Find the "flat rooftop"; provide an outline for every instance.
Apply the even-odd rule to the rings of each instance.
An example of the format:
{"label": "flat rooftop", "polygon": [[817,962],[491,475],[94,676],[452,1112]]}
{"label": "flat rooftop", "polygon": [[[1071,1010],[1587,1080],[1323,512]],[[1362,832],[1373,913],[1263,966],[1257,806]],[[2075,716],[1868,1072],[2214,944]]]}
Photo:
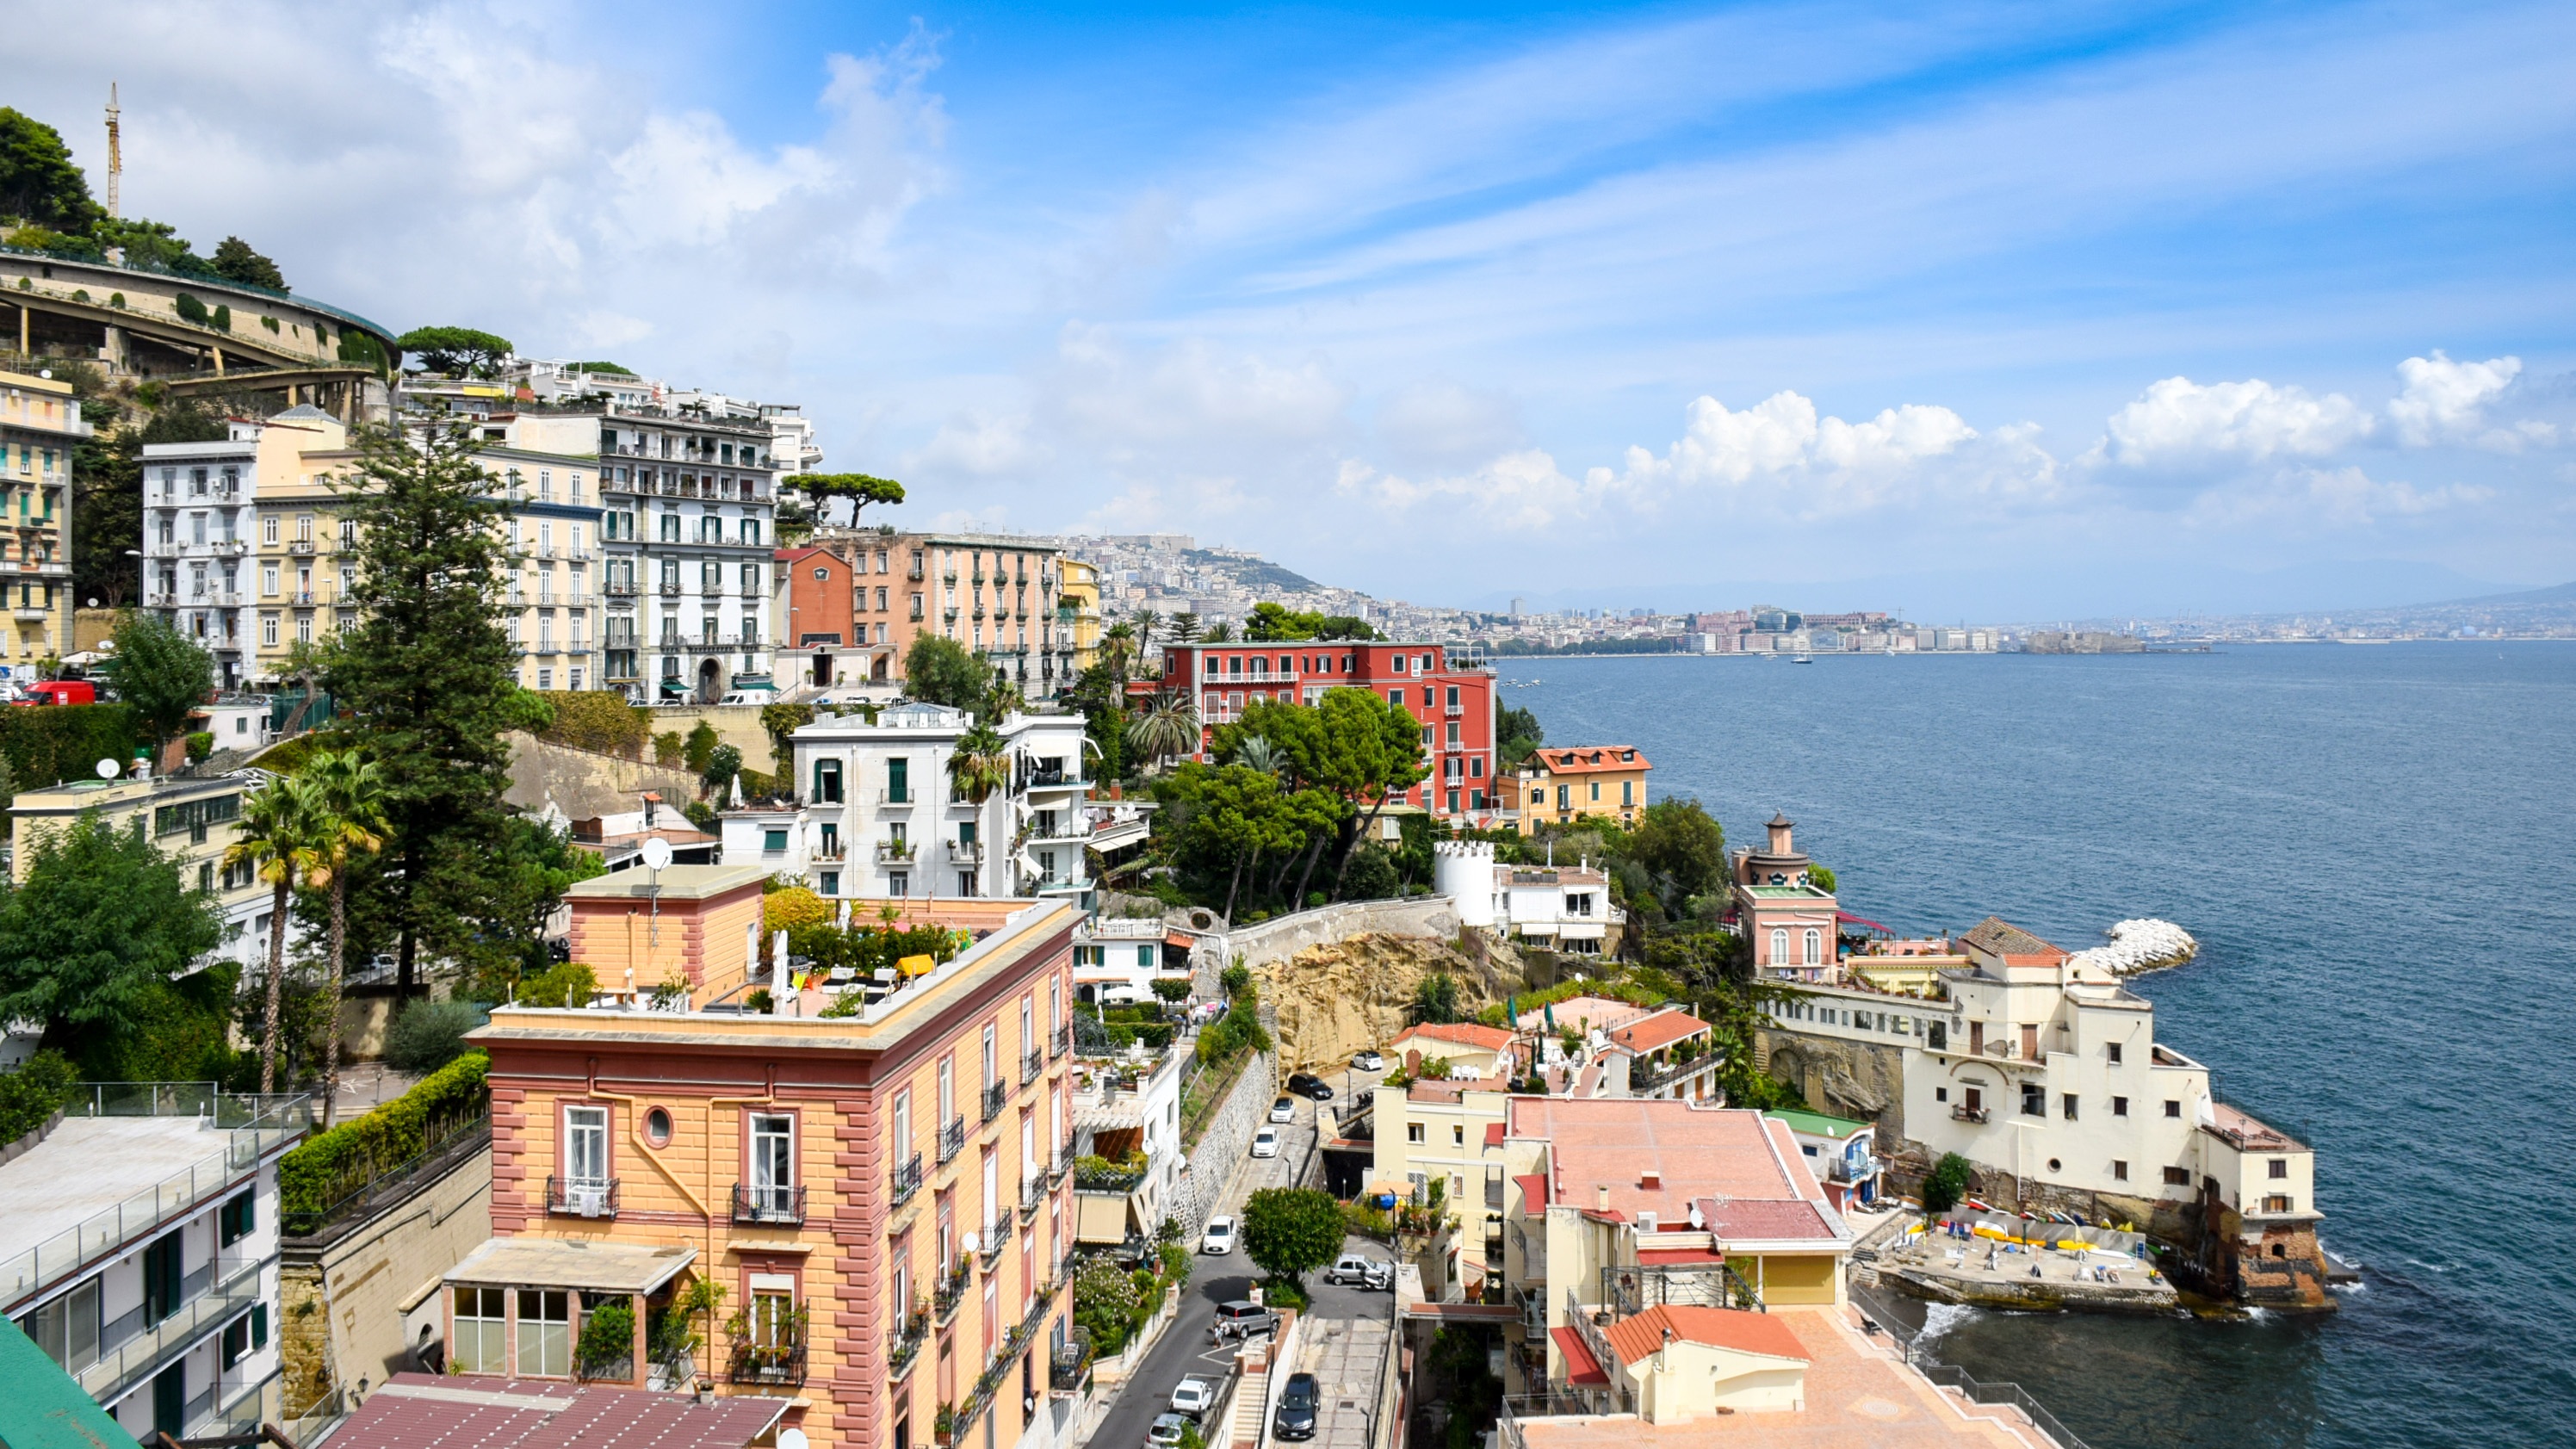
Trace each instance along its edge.
{"label": "flat rooftop", "polygon": [[202,1125],[197,1117],[66,1117],[49,1137],[0,1169],[0,1255],[21,1253],[228,1150],[231,1132]]}
{"label": "flat rooftop", "polygon": [[1673,1099],[1518,1097],[1508,1099],[1507,1136],[1519,1139],[1541,1138],[1550,1142],[1545,1160],[1552,1204],[1587,1210],[1606,1207],[1633,1220],[1639,1212],[1654,1211],[1668,1230],[1680,1230],[1695,1199],[1768,1202],[1825,1201],[1788,1127],[1749,1109],[1708,1108]]}
{"label": "flat rooftop", "polygon": [[1785,1324],[1808,1354],[1803,1410],[1712,1415],[1682,1423],[1650,1424],[1633,1415],[1515,1419],[1526,1449],[1696,1449],[1700,1446],[1762,1446],[1766,1449],[2052,1449],[2053,1441],[2011,1408],[1968,1403],[1955,1393],[1942,1390],[1902,1363],[1900,1353],[1882,1339],[1864,1339],[1854,1309],[1773,1308],[1768,1316]]}

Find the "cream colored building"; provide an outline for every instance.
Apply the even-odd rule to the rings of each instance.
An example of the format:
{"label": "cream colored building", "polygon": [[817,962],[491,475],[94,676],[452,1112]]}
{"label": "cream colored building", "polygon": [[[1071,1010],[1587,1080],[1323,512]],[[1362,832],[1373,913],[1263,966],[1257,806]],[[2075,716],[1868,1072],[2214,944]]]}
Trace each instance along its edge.
{"label": "cream colored building", "polygon": [[1103,627],[1097,566],[1087,561],[1061,554],[1056,561],[1060,582],[1056,614],[1057,638],[1060,648],[1066,629],[1071,630],[1072,666],[1075,677],[1097,663]]}
{"label": "cream colored building", "polygon": [[[33,866],[39,841],[68,827],[84,814],[95,810],[106,823],[123,830],[140,820],[149,843],[178,861],[183,886],[215,892],[224,911],[225,939],[194,967],[199,970],[222,961],[265,967],[274,892],[247,867],[225,868],[221,857],[235,839],[244,795],[257,788],[262,777],[254,771],[206,778],[165,776],[149,779],[81,780],[19,792],[10,807],[13,882],[24,884]],[[290,952],[303,934],[291,914],[287,923]]]}
{"label": "cream colored building", "polygon": [[93,434],[67,382],[0,370],[0,511],[6,531],[0,533],[0,590],[12,615],[0,676],[33,673],[37,662],[69,652],[75,601],[70,583],[72,454],[77,443]]}

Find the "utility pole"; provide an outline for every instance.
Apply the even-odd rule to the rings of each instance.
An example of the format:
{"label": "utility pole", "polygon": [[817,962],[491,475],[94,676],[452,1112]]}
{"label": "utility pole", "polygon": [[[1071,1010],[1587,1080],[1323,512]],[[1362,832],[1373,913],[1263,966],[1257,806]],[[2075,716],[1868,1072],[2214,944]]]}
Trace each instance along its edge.
{"label": "utility pole", "polygon": [[120,198],[121,158],[120,110],[116,83],[111,82],[111,97],[105,112],[108,149],[108,172],[106,188],[106,208],[111,220],[121,220]]}

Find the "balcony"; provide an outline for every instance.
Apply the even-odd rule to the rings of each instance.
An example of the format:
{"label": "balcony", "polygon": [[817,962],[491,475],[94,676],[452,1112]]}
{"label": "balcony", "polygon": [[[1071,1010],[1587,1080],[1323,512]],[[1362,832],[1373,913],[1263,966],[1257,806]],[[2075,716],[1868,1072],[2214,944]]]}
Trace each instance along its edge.
{"label": "balcony", "polygon": [[1451,718],[1458,718],[1463,716],[1465,712],[1464,705],[1452,702],[1444,707],[1445,716]]}
{"label": "balcony", "polygon": [[1049,1380],[1051,1391],[1061,1394],[1078,1393],[1089,1374],[1093,1357],[1091,1338],[1088,1329],[1073,1328],[1064,1345],[1054,1350],[1050,1360]]}
{"label": "balcony", "polygon": [[675,581],[665,581],[659,585],[659,592],[665,597],[677,597],[683,593],[683,586]]}
{"label": "balcony", "polygon": [[988,1084],[983,1093],[983,1122],[989,1124],[998,1118],[1009,1099],[1010,1089],[1006,1082],[996,1081]]}
{"label": "balcony", "polygon": [[811,860],[820,863],[838,863],[844,861],[846,854],[845,846],[837,839],[829,839],[817,846],[810,856]]}
{"label": "balcony", "polygon": [[1039,1173],[1024,1178],[1019,1204],[1021,1222],[1025,1224],[1033,1222],[1046,1203],[1047,1191],[1047,1182],[1045,1174]]}
{"label": "balcony", "polygon": [[915,860],[916,848],[912,842],[904,840],[881,840],[875,843],[874,853],[876,861],[881,864],[909,862]]}
{"label": "balcony", "polygon": [[915,1152],[892,1172],[891,1201],[896,1206],[901,1206],[917,1193],[922,1183],[924,1171],[922,1154]]}
{"label": "balcony", "polygon": [[927,1338],[931,1320],[931,1312],[927,1300],[916,1300],[906,1317],[903,1327],[889,1347],[889,1380],[900,1383],[919,1359],[919,1351]]}
{"label": "balcony", "polygon": [[1023,1085],[1035,1081],[1044,1068],[1045,1054],[1041,1048],[1032,1047],[1023,1056],[1021,1081]]}
{"label": "balcony", "polygon": [[1985,1124],[1991,1121],[1991,1114],[1988,1109],[1978,1106],[1959,1105],[1951,1108],[1951,1115],[1954,1120],[1978,1124]]}
{"label": "balcony", "polygon": [[938,1163],[944,1166],[954,1159],[962,1149],[965,1137],[965,1123],[962,1116],[952,1119],[941,1131],[938,1147]]}
{"label": "balcony", "polygon": [[1866,1154],[1856,1160],[1846,1157],[1836,1157],[1827,1164],[1828,1181],[1847,1184],[1866,1181],[1879,1173],[1882,1164],[1874,1157]]}
{"label": "balcony", "polygon": [[806,1188],[802,1185],[736,1183],[733,1188],[732,1219],[737,1225],[776,1225],[801,1226],[805,1220]]}
{"label": "balcony", "polygon": [[547,1179],[547,1211],[551,1214],[597,1219],[613,1219],[617,1216],[619,1181],[615,1179],[603,1181],[575,1181],[550,1175]]}
{"label": "balcony", "polygon": [[219,540],[208,546],[211,552],[218,556],[240,556],[248,553],[249,545],[245,539]]}
{"label": "balcony", "polygon": [[978,1236],[977,1251],[983,1267],[992,1268],[1013,1237],[1013,1216],[1007,1207],[991,1221],[985,1224]]}
{"label": "balcony", "polygon": [[[102,1343],[120,1344],[74,1375],[83,1390],[104,1401],[162,1371],[170,1362],[193,1348],[204,1335],[259,1302],[261,1278],[258,1259],[228,1263],[233,1277],[207,1291],[201,1278],[182,1285],[182,1303],[158,1322],[144,1325],[140,1308],[102,1327]],[[198,1271],[211,1279],[212,1264]]]}
{"label": "balcony", "polygon": [[1071,1028],[1069,1023],[1055,1028],[1049,1039],[1049,1054],[1051,1058],[1060,1058],[1069,1051],[1071,1042]]}
{"label": "balcony", "polygon": [[789,1334],[782,1342],[765,1344],[756,1342],[736,1343],[728,1375],[729,1381],[737,1385],[766,1385],[793,1386],[805,1383],[807,1350],[803,1332]]}
{"label": "balcony", "polygon": [[21,622],[45,622],[52,618],[52,611],[39,607],[16,607],[11,611],[15,620]]}
{"label": "balcony", "polygon": [[899,788],[888,787],[877,792],[877,802],[880,806],[907,807],[915,803],[915,795],[907,788]]}
{"label": "balcony", "polygon": [[934,1292],[934,1312],[937,1323],[943,1328],[952,1320],[959,1305],[963,1300],[971,1281],[971,1264],[961,1256],[950,1273],[939,1282]]}
{"label": "balcony", "polygon": [[638,591],[638,586],[631,580],[609,580],[603,587],[603,593],[612,598],[632,598]]}
{"label": "balcony", "polygon": [[1087,789],[1092,782],[1082,779],[1078,770],[1070,773],[1060,769],[1038,768],[1029,771],[1023,788],[1034,790],[1072,789],[1077,790]]}
{"label": "balcony", "polygon": [[298,555],[311,555],[315,553],[317,548],[316,541],[309,539],[298,539],[289,542],[286,546],[287,552]]}
{"label": "balcony", "polygon": [[982,842],[950,841],[947,845],[947,859],[951,864],[971,867],[980,866],[984,860]]}

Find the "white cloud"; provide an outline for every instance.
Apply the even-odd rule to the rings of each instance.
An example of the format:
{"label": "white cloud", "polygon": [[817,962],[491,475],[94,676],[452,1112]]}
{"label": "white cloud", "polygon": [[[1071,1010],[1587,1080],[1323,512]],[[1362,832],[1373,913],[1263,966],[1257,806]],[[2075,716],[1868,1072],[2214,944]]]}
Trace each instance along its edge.
{"label": "white cloud", "polygon": [[2366,528],[2391,518],[2407,518],[2488,501],[2495,493],[2490,487],[2454,483],[2421,490],[2410,483],[2373,481],[2359,466],[2333,468],[2298,467],[2204,491],[2195,497],[2183,518],[2188,527],[2205,531],[2235,532],[2256,525],[2291,534]]}
{"label": "white cloud", "polygon": [[2531,419],[2514,428],[2485,428],[2487,408],[2511,388],[2522,367],[2519,357],[2507,356],[2483,362],[2454,362],[2437,348],[2429,358],[2411,357],[2400,363],[2397,370],[2403,384],[2402,393],[2388,404],[2388,413],[2405,444],[2421,447],[2443,442],[2471,441],[2496,451],[2518,451],[2525,444],[2554,442],[2555,428]]}
{"label": "white cloud", "polygon": [[2377,423],[2370,412],[2339,393],[2316,396],[2296,386],[2277,387],[2260,379],[2202,385],[2178,375],[2158,382],[2107,420],[2107,435],[2096,451],[2111,462],[2134,468],[2195,467],[2221,461],[2262,461],[2278,457],[2322,458],[2371,435]]}

